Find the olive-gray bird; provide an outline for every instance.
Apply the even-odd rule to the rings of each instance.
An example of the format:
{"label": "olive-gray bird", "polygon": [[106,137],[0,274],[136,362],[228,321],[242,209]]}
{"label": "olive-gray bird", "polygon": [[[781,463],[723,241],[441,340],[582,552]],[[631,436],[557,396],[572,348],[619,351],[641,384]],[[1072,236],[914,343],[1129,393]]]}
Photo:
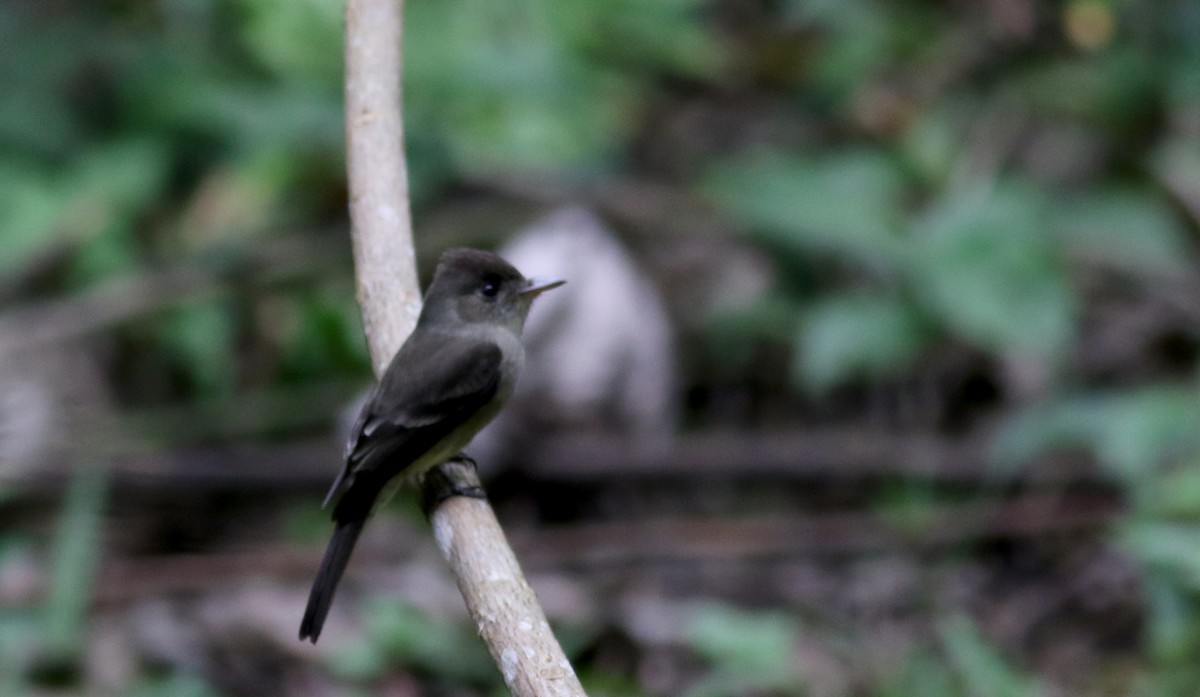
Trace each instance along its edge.
{"label": "olive-gray bird", "polygon": [[454,249],[441,255],[414,331],[402,345],[362,409],[350,434],[343,468],[326,496],[325,505],[333,504],[332,516],[336,527],[312,587],[298,636],[316,643],[351,553],[374,506],[388,498],[401,483],[411,480],[459,453],[482,427],[496,415],[511,394],[525,357],[520,335],[531,303],[538,294],[561,285],[563,281],[541,282],[527,279],[500,256],[480,250]]}

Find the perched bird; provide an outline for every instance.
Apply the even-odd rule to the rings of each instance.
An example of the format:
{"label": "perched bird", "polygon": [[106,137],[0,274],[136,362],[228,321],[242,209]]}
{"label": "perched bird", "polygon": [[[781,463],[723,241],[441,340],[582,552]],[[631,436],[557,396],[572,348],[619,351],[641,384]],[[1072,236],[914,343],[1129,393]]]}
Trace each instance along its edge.
{"label": "perched bird", "polygon": [[538,294],[561,285],[563,281],[541,282],[527,279],[503,258],[486,251],[458,249],[444,253],[436,269],[415,329],[400,348],[360,412],[347,444],[345,465],[326,496],[325,505],[332,503],[336,528],[315,578],[298,636],[316,643],[332,602],[334,592],[365,523],[376,503],[388,497],[399,485],[450,459],[467,445],[475,434],[496,415],[512,392],[525,356],[520,336],[531,303]]}

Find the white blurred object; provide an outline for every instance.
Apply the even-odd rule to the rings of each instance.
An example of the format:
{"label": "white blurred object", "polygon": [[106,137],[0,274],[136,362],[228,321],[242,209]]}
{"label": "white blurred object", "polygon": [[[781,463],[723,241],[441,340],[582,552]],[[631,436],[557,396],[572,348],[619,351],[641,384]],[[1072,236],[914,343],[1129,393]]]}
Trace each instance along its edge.
{"label": "white blurred object", "polygon": [[37,476],[45,467],[62,467],[70,464],[76,455],[94,453],[96,439],[104,435],[103,429],[108,411],[107,396],[95,362],[87,351],[68,342],[27,350],[0,350],[0,483],[7,484]]}
{"label": "white blurred object", "polygon": [[0,371],[0,476],[6,479],[33,470],[53,444],[60,405],[56,403],[53,387],[39,375],[17,370],[15,366],[6,361]]}
{"label": "white blurred object", "polygon": [[627,435],[638,445],[661,444],[670,438],[677,420],[676,365],[671,324],[659,293],[618,239],[593,214],[581,208],[566,208],[549,215],[512,239],[498,252],[527,277],[565,279],[568,284],[537,298],[524,329],[527,357],[514,397],[498,418],[477,437],[469,450],[484,467],[520,454],[509,450],[524,433],[547,428],[581,428],[605,430]]}

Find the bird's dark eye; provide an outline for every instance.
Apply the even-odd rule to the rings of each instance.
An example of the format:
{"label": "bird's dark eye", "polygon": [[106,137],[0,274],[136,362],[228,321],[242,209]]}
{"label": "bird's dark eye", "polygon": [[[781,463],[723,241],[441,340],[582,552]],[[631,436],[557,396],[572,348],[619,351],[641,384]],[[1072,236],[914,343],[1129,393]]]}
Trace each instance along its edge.
{"label": "bird's dark eye", "polygon": [[495,282],[486,282],[480,290],[481,294],[486,298],[493,299],[499,294],[499,284]]}

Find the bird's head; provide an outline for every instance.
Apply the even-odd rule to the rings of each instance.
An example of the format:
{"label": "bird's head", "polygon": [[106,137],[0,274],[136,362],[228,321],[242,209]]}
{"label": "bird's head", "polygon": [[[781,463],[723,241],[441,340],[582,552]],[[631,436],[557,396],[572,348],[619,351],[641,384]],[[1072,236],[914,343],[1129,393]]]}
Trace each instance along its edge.
{"label": "bird's head", "polygon": [[441,256],[432,281],[427,291],[420,321],[424,324],[435,322],[487,323],[506,327],[516,332],[521,330],[533,299],[541,293],[561,285],[566,281],[543,281],[525,278],[516,268],[494,253],[472,249],[451,249]]}

